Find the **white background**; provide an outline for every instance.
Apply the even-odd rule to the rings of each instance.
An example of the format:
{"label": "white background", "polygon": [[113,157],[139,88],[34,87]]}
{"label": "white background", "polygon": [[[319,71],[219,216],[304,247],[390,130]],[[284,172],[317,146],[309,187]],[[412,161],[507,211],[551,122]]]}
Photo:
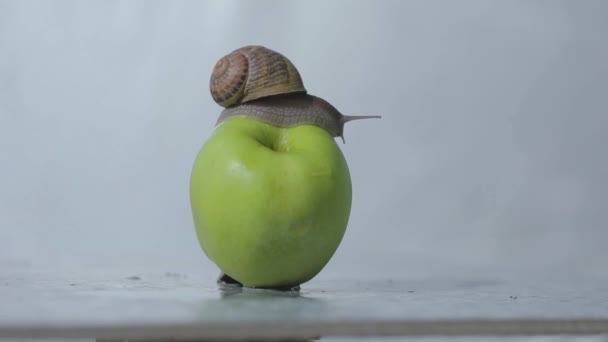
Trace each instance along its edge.
{"label": "white background", "polygon": [[362,279],[374,275],[383,278],[440,275],[444,273],[514,275],[556,274],[582,278],[606,273],[607,242],[608,44],[608,3],[603,1],[324,1],[188,1],[0,1],[0,266],[5,269],[39,269],[65,272],[98,271],[152,272],[181,271],[207,276],[212,284],[218,271],[199,249],[191,218],[188,189],[191,164],[222,110],[211,99],[207,84],[215,61],[228,52],[248,44],[264,45],[288,56],[298,68],[310,93],[325,98],[346,114],[382,114],[384,119],[348,123],[342,148],[351,169],[354,193],[351,220],[341,247],[319,278]]}

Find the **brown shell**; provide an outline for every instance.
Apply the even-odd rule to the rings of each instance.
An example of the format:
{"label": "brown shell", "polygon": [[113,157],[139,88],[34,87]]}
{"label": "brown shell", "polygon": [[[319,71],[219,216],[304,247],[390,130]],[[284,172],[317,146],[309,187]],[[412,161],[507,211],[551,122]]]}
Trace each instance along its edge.
{"label": "brown shell", "polygon": [[262,46],[247,46],[236,50],[220,59],[215,66],[210,81],[211,94],[216,103],[224,107],[228,107],[244,103],[261,98],[274,95],[293,93],[307,93],[299,73],[291,61],[281,54]]}

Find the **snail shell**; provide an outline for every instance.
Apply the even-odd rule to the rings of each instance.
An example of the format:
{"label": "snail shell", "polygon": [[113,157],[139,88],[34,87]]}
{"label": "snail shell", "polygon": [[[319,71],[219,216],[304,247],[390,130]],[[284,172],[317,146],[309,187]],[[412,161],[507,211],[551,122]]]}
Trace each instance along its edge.
{"label": "snail shell", "polygon": [[228,107],[260,98],[274,95],[294,93],[306,93],[300,74],[289,59],[275,51],[259,46],[247,46],[236,50],[220,59],[215,65],[210,82],[211,93],[215,102],[224,107]]}
{"label": "snail shell", "polygon": [[247,46],[236,50],[220,59],[215,66],[210,81],[210,88],[213,99],[220,105],[225,107],[217,121],[216,126],[231,117],[250,117],[266,123],[280,127],[292,127],[305,124],[315,125],[324,129],[334,137],[341,137],[344,142],[343,127],[346,122],[359,119],[380,118],[380,116],[344,116],[334,107],[326,101],[316,96],[308,95],[298,71],[289,59],[277,52],[261,46]]}

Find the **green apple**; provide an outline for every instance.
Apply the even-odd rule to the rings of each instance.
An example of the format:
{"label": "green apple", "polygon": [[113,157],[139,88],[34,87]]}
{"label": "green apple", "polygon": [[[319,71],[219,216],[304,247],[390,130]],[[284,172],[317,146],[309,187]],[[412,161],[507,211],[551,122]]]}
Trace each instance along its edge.
{"label": "green apple", "polygon": [[199,243],[207,256],[225,273],[247,287],[278,288],[295,286],[309,281],[323,269],[337,249],[344,235],[351,209],[351,179],[345,158],[331,134],[324,129],[313,125],[301,125],[290,128],[283,128],[264,123],[253,118],[235,117],[226,120],[216,127],[197,155],[191,174],[190,195],[194,222]]}

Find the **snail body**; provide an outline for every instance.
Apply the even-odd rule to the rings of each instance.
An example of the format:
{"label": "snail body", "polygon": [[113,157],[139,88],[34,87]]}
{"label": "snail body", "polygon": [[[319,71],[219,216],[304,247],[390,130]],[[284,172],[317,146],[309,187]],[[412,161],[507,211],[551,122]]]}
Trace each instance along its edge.
{"label": "snail body", "polygon": [[222,280],[229,279],[249,287],[272,288],[289,288],[307,282],[322,270],[331,258],[341,242],[349,220],[352,197],[352,184],[346,160],[334,138],[343,136],[343,126],[348,121],[365,117],[345,116],[325,100],[307,93],[299,73],[287,58],[271,50],[257,46],[249,46],[234,51],[221,59],[214,68],[210,82],[211,94],[215,101],[224,107],[211,134],[197,155],[192,171],[190,183],[190,198],[197,237],[204,252],[225,274]]}

